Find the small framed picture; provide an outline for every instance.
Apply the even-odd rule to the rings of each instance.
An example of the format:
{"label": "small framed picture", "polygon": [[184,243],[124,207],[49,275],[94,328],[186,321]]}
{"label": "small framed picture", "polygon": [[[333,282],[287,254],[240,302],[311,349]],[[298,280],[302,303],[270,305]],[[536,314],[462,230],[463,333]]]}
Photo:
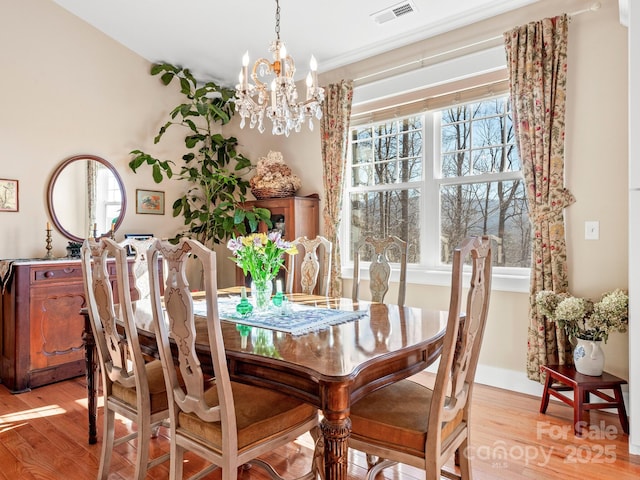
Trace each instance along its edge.
{"label": "small framed picture", "polygon": [[18,212],[19,207],[18,200],[18,180],[4,179],[0,179],[0,211],[11,212]]}
{"label": "small framed picture", "polygon": [[165,211],[165,196],[164,192],[160,191],[145,190],[137,189],[136,192],[136,213],[141,214],[151,214],[164,215]]}

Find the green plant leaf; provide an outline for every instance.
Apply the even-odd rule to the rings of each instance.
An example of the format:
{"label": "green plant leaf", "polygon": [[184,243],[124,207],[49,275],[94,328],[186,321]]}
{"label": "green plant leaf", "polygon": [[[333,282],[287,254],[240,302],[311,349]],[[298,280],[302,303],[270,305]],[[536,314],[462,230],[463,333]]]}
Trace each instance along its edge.
{"label": "green plant leaf", "polygon": [[157,164],[158,163],[154,164],[152,168],[153,170],[153,178],[156,184],[157,183],[161,183],[161,182],[163,178],[162,171],[159,165]]}
{"label": "green plant leaf", "polygon": [[156,75],[163,71],[164,69],[162,65],[160,64],[153,64],[150,71],[151,75]]}
{"label": "green plant leaf", "polygon": [[246,213],[244,209],[242,208],[237,208],[234,213],[234,224],[238,224],[243,223],[246,217]]}
{"label": "green plant leaf", "polygon": [[168,85],[172,80],[175,74],[167,72],[161,76],[161,81],[162,81],[164,85]]}
{"label": "green plant leaf", "polygon": [[136,155],[138,155],[132,159],[129,163],[129,167],[135,172],[145,161],[145,154],[139,150],[134,150],[130,153]]}
{"label": "green plant leaf", "polygon": [[187,147],[188,148],[194,148],[197,144],[199,140],[200,139],[196,136],[190,136],[185,138],[185,144]]}
{"label": "green plant leaf", "polygon": [[186,95],[187,95],[191,93],[191,85],[187,79],[185,78],[180,78],[181,92],[182,93]]}

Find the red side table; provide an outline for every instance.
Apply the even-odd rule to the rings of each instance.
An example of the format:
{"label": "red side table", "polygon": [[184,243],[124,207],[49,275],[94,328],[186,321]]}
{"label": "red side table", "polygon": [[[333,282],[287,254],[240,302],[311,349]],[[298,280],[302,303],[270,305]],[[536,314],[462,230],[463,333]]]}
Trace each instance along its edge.
{"label": "red side table", "polygon": [[[543,365],[540,372],[547,373],[540,408],[540,413],[545,413],[548,406],[550,394],[574,408],[574,432],[576,436],[582,436],[582,429],[589,421],[589,411],[595,409],[616,408],[622,428],[625,433],[629,434],[629,425],[621,389],[622,385],[627,383],[627,381],[606,372],[599,376],[591,376],[578,373],[573,366],[559,365]],[[590,394],[597,396],[605,402],[590,403]],[[573,399],[559,392],[573,390]],[[600,390],[612,390],[614,396],[609,395]]]}

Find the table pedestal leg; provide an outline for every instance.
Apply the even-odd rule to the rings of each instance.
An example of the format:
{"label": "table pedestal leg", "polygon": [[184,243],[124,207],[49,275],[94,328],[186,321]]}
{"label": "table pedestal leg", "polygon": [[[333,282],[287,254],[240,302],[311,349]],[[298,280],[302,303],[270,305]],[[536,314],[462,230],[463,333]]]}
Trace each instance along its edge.
{"label": "table pedestal leg", "polygon": [[89,316],[85,313],[85,330],[83,335],[83,339],[85,344],[85,353],[86,375],[87,384],[88,410],[89,444],[93,444],[97,443],[97,430],[96,426],[97,420],[96,374],[97,370],[95,362],[95,343],[91,328]]}
{"label": "table pedestal leg", "polygon": [[347,480],[348,464],[348,440],[351,430],[351,421],[348,417],[335,422],[330,422],[325,416],[321,423],[321,428],[324,440],[324,465],[325,479],[334,480]]}

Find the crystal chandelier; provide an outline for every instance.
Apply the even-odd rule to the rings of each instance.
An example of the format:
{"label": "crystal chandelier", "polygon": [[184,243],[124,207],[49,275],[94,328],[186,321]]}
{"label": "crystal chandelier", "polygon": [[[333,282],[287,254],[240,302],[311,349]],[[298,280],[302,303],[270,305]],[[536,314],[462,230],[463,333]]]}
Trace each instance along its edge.
{"label": "crystal chandelier", "polygon": [[[250,129],[256,126],[260,132],[264,132],[263,122],[265,115],[273,122],[272,134],[289,136],[291,130],[299,132],[304,121],[308,118],[309,129],[313,130],[313,116],[321,120],[322,114],[321,104],[324,98],[324,89],[317,84],[317,64],[315,58],[311,56],[310,69],[306,79],[306,100],[299,102],[294,78],[295,66],[293,58],[288,55],[284,44],[280,39],[280,11],[279,0],[276,0],[276,37],[269,49],[273,56],[273,63],[264,58],[258,59],[253,66],[251,78],[255,84],[249,84],[248,79],[249,56],[247,51],[243,56],[239,82],[236,88],[236,110],[241,116],[240,128],[244,128],[246,117],[250,118]],[[266,77],[273,77],[268,87]]]}

